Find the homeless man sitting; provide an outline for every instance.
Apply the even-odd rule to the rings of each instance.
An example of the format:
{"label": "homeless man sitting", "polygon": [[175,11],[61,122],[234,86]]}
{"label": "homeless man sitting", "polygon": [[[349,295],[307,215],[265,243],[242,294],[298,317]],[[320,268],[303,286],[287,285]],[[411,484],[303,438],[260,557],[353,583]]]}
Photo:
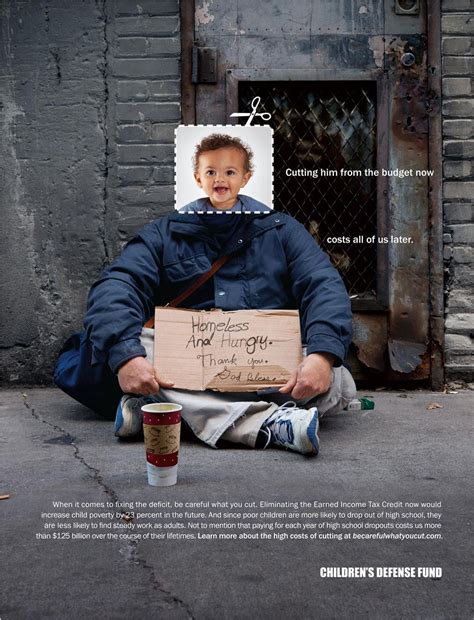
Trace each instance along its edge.
{"label": "homeless man sitting", "polygon": [[[116,408],[115,433],[120,439],[140,434],[142,426],[141,406],[146,402],[174,402],[183,406],[182,417],[198,438],[213,448],[220,439],[258,448],[278,446],[309,455],[319,453],[319,416],[341,410],[355,395],[355,384],[349,372],[342,364],[351,339],[351,318],[350,301],[341,277],[304,227],[288,215],[276,212],[244,214],[230,210],[239,202],[239,191],[251,174],[251,152],[240,140],[220,135],[221,140],[199,145],[196,151],[196,174],[200,174],[199,159],[203,152],[210,156],[204,161],[212,179],[205,188],[211,207],[226,213],[176,213],[162,217],[142,229],[112,264],[105,269],[90,291],[84,332],[68,340],[58,360],[55,376],[58,385],[78,400],[100,412],[110,402]],[[142,327],[156,306],[162,306],[185,291],[223,255],[228,257],[215,273],[186,298],[182,306],[195,309],[299,309],[306,356],[290,380],[277,392],[263,397],[255,393],[219,393],[208,390],[200,392],[174,389],[172,384],[159,378],[152,364],[151,330]],[[88,386],[87,377],[94,377]]]}

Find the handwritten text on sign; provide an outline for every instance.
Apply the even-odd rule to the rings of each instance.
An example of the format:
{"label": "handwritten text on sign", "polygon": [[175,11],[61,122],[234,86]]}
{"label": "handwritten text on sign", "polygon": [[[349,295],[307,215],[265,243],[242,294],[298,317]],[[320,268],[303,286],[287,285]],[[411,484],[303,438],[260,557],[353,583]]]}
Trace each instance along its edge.
{"label": "handwritten text on sign", "polygon": [[302,355],[299,314],[297,310],[245,310],[226,312],[220,310],[198,311],[169,308],[155,308],[155,341],[154,358],[158,376],[173,382],[176,388],[195,390],[213,389],[220,391],[250,391],[284,385],[300,362]]}

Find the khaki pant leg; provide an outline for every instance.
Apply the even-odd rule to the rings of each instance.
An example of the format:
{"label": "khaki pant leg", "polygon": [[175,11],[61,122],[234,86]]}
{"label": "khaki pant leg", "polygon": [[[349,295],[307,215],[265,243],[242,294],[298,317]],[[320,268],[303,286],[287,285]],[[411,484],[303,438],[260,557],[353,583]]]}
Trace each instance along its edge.
{"label": "khaki pant leg", "polygon": [[276,403],[266,403],[265,409],[259,408],[249,407],[245,413],[230,427],[225,432],[221,437],[223,440],[246,445],[253,448],[255,447],[258,433],[263,424],[278,406]]}
{"label": "khaki pant leg", "polygon": [[[256,418],[254,424],[256,428],[255,439],[249,438],[242,440],[239,436],[234,439],[232,434],[229,440],[254,446],[258,431],[262,423],[271,414],[267,412],[272,405],[260,399],[256,393],[221,393],[209,391],[192,391],[169,389],[162,388],[159,393],[151,397],[156,402],[167,402],[176,403],[182,406],[181,416],[197,437],[210,446],[215,448],[217,442],[229,428],[233,428],[239,419],[253,418],[260,413],[258,420],[262,419],[261,424]],[[249,431],[244,431],[245,436]]]}
{"label": "khaki pant leg", "polygon": [[348,403],[356,397],[356,386],[351,374],[343,365],[332,369],[333,379],[330,387],[328,391],[315,397],[311,397],[302,401],[298,401],[298,404],[303,404],[307,407],[317,406],[320,417],[337,413],[341,411],[346,407]]}

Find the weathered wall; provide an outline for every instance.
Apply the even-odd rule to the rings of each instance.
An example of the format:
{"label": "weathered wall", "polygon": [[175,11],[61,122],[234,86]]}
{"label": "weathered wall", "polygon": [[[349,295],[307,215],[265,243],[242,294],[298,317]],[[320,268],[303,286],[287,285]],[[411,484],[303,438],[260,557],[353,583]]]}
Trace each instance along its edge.
{"label": "weathered wall", "polygon": [[444,250],[446,279],[446,332],[445,339],[446,361],[446,375],[448,379],[460,378],[473,381],[474,375],[474,172],[474,0],[444,0],[442,4],[443,100],[444,209],[445,231],[444,238],[445,246]]}
{"label": "weathered wall", "polygon": [[106,159],[106,44],[103,7],[92,0],[76,3],[54,0],[47,3],[5,1],[1,3],[0,94],[1,143],[0,150],[1,184],[0,204],[3,233],[0,254],[2,281],[2,317],[0,331],[2,380],[6,382],[42,382],[49,380],[52,356],[57,349],[62,336],[79,324],[78,318],[84,310],[84,294],[91,279],[103,265],[107,255],[104,231]]}
{"label": "weathered wall", "polygon": [[1,0],[0,97],[0,202],[3,236],[0,248],[2,317],[0,327],[0,381],[4,384],[50,383],[53,361],[65,337],[81,326],[88,289],[104,265],[117,253],[123,240],[141,225],[172,206],[172,180],[173,130],[180,117],[178,0],[143,1],[138,4],[127,0],[85,0],[71,3],[65,0],[29,1]]}

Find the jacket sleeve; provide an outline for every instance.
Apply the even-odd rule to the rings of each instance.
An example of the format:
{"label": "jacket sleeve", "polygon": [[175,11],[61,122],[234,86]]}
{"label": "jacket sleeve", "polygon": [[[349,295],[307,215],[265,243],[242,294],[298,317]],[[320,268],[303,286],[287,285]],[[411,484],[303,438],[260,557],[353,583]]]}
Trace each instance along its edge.
{"label": "jacket sleeve", "polygon": [[332,353],[337,359],[334,365],[340,365],[346,356],[352,335],[352,317],[350,300],[344,284],[338,272],[332,265],[328,257],[320,248],[303,226],[294,220],[290,220],[285,229],[284,245],[288,262],[291,289],[300,310],[303,340],[307,346],[307,354],[321,352]]}
{"label": "jacket sleeve", "polygon": [[92,363],[107,362],[114,373],[127,361],[135,357],[147,355],[139,340],[143,323],[153,314],[160,278],[161,263],[160,258],[161,236],[158,229],[147,227],[125,247],[122,253],[110,266],[106,268],[92,287],[88,298],[87,311],[84,324],[88,337],[92,344]]}

